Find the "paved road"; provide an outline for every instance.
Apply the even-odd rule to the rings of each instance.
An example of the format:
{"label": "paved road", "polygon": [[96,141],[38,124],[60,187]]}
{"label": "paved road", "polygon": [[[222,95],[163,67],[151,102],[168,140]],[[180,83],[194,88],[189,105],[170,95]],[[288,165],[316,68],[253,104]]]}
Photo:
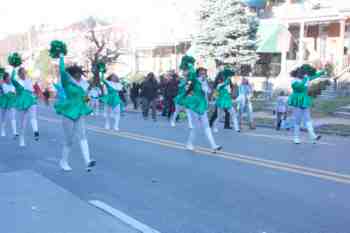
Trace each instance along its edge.
{"label": "paved road", "polygon": [[77,145],[74,149],[71,158],[72,173],[62,173],[57,166],[62,146],[61,141],[62,133],[58,117],[45,107],[40,107],[41,139],[39,143],[30,140],[26,149],[18,148],[16,142],[8,138],[0,140],[1,153],[0,160],[0,172],[31,170],[41,175],[85,201],[100,200],[153,228],[164,233],[350,233],[350,166],[349,139],[336,137],[325,137],[320,145],[304,144],[297,146],[292,144],[288,133],[277,133],[271,130],[261,129],[254,131],[245,131],[241,134],[225,130],[215,135],[218,143],[224,145],[224,152],[215,155],[210,153],[205,139],[201,134],[198,138],[199,147],[195,153],[186,151],[183,145],[187,136],[186,124],[179,124],[177,128],[171,128],[165,120],[160,119],[157,123],[143,121],[138,114],[131,113],[122,118],[120,134],[103,130],[103,118],[88,118],[89,129],[88,133],[92,156],[98,160],[98,167],[91,173],[85,173],[83,165],[83,160]]}

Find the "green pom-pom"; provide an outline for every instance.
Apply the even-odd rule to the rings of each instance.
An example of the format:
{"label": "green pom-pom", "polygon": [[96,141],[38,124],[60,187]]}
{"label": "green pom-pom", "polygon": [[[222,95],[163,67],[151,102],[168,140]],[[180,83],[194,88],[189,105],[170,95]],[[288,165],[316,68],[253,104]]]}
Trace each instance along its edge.
{"label": "green pom-pom", "polygon": [[6,71],[5,70],[3,67],[0,67],[0,81],[2,79]]}
{"label": "green pom-pom", "polygon": [[305,75],[309,76],[313,76],[315,75],[317,70],[312,66],[308,64],[305,64],[301,66],[300,69],[301,72],[303,76]]}
{"label": "green pom-pom", "polygon": [[103,62],[101,61],[97,63],[97,68],[99,72],[106,73],[107,69],[106,68],[106,64]]}
{"label": "green pom-pom", "polygon": [[57,40],[55,40],[50,43],[50,48],[49,53],[52,58],[59,58],[59,57],[61,54],[66,55],[67,53],[67,47],[65,43],[61,41]]}
{"label": "green pom-pom", "polygon": [[228,78],[234,76],[235,74],[235,72],[231,69],[226,68],[222,71],[221,72],[221,73],[224,78]]}
{"label": "green pom-pom", "polygon": [[180,68],[182,70],[186,70],[188,69],[190,64],[193,65],[195,64],[195,59],[191,56],[186,55],[184,56],[183,56],[181,61]]}
{"label": "green pom-pom", "polygon": [[8,58],[8,62],[11,66],[15,67],[19,67],[22,63],[22,59],[20,55],[16,52],[11,54],[10,54]]}

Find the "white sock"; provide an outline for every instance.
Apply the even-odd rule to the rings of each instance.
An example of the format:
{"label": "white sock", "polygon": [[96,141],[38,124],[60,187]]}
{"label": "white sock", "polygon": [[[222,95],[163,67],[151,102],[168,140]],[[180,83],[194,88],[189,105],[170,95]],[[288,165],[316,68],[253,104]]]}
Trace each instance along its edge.
{"label": "white sock", "polygon": [[120,115],[120,113],[116,113],[115,116],[115,123],[114,128],[115,130],[119,130]]}
{"label": "white sock", "polygon": [[16,120],[11,120],[11,124],[14,136],[15,135],[19,134],[17,133],[17,129]]}
{"label": "white sock", "polygon": [[32,128],[34,132],[38,132],[38,124],[37,119],[31,119]]}
{"label": "white sock", "polygon": [[214,137],[213,137],[211,129],[208,127],[206,128],[205,129],[205,133],[212,149],[216,149],[218,147],[216,143],[215,142]]}
{"label": "white sock", "polygon": [[63,170],[68,171],[72,170],[72,169],[69,165],[68,160],[70,152],[70,148],[66,146],[64,146],[63,149],[62,153],[62,157],[60,161],[60,165]]}
{"label": "white sock", "polygon": [[193,144],[195,139],[195,129],[190,129],[189,135],[187,143],[187,147],[189,148],[189,147],[193,148]]}
{"label": "white sock", "polygon": [[19,146],[21,147],[25,147],[25,140],[23,135],[20,135],[19,138]]}
{"label": "white sock", "polygon": [[5,123],[1,123],[1,137],[5,137],[6,135],[5,127]]}
{"label": "white sock", "polygon": [[298,125],[294,125],[294,142],[298,143],[299,141],[300,143],[300,126]]}
{"label": "white sock", "polygon": [[311,139],[313,140],[317,138],[317,136],[314,131],[314,129],[312,123],[313,122],[307,122],[306,125],[306,127],[310,136]]}
{"label": "white sock", "polygon": [[88,142],[86,139],[84,139],[80,141],[80,145],[84,160],[85,160],[86,165],[87,165],[91,162],[90,155],[89,147]]}

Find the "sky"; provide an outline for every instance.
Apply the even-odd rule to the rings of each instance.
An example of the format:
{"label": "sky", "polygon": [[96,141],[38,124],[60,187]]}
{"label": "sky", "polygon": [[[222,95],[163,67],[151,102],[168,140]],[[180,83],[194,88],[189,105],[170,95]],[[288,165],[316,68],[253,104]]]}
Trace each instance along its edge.
{"label": "sky", "polygon": [[183,20],[189,18],[193,19],[195,11],[198,9],[198,5],[201,0],[89,0],[61,0],[57,1],[43,0],[3,0],[0,5],[0,39],[8,34],[25,31],[33,25],[48,24],[59,26],[64,26],[88,17],[89,16],[94,16],[103,18],[110,17],[118,18],[135,23],[138,23],[141,28],[145,30],[149,28],[150,32],[159,30],[170,25],[178,27],[181,26]]}

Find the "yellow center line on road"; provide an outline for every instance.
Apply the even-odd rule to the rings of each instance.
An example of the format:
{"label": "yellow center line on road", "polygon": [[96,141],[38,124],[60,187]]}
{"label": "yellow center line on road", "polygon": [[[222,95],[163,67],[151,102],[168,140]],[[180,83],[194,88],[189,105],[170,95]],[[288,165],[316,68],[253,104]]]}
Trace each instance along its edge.
{"label": "yellow center line on road", "polygon": [[[202,147],[197,147],[195,151],[202,155],[203,155],[230,160],[237,161],[242,163],[254,165],[259,167],[263,167],[281,171],[293,173],[302,175],[319,178],[325,180],[346,184],[350,184],[350,175],[333,172],[324,170],[301,166],[293,164],[271,160],[262,159],[251,156],[243,155],[229,152],[221,151],[217,153],[213,153],[211,149]],[[88,125],[87,129],[91,131],[112,136],[117,136],[122,138],[134,140],[166,147],[181,150],[187,150],[184,144],[173,141],[152,137],[126,132],[116,132],[107,130],[97,127]],[[58,123],[61,121],[53,118],[40,117],[41,120],[49,121],[50,122]]]}
{"label": "yellow center line on road", "polygon": [[[277,135],[260,134],[256,133],[242,133],[242,135],[244,135],[256,137],[262,137],[266,138],[282,140],[286,141],[290,141],[290,142],[292,141],[292,137]],[[332,146],[336,146],[335,144],[326,142],[319,141],[318,143],[317,141],[317,144],[322,145]]]}

